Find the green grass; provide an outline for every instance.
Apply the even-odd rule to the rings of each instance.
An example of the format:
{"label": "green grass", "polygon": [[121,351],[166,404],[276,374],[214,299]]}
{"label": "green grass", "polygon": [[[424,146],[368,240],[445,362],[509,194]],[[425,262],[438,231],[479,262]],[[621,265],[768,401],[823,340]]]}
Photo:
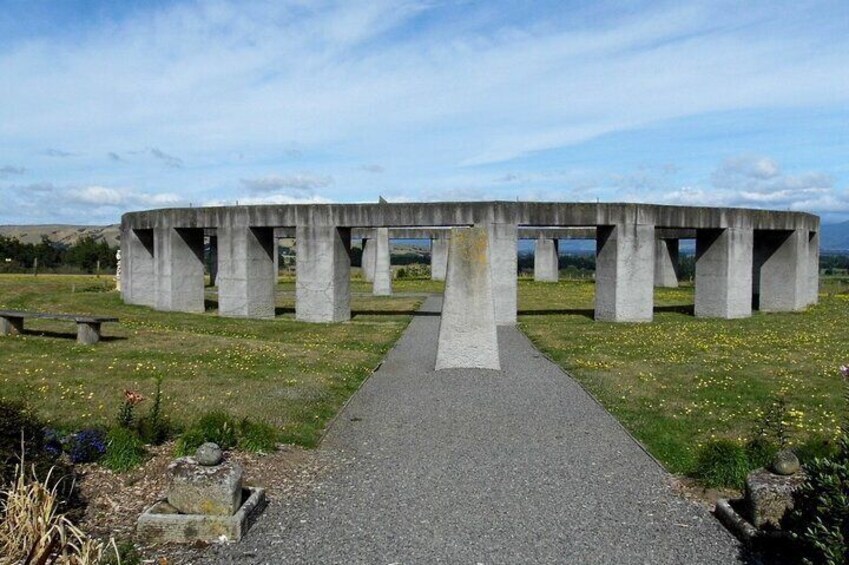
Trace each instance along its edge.
{"label": "green grass", "polygon": [[849,335],[844,328],[849,317],[849,294],[822,294],[820,304],[800,313],[755,314],[752,318],[740,320],[696,319],[686,312],[694,298],[692,287],[656,290],[656,314],[652,324],[602,323],[591,321],[594,290],[592,282],[564,282],[548,284],[519,280],[520,327],[537,346],[578,379],[672,472],[687,473],[693,470],[698,449],[712,439],[727,438],[741,444],[752,438],[771,404],[779,397],[786,399],[790,442],[794,445],[816,440],[833,440],[838,435],[842,405],[839,365],[849,360]]}
{"label": "green grass", "polygon": [[117,293],[102,290],[110,279],[87,276],[39,275],[0,275],[0,307],[39,311],[112,315],[121,318],[119,324],[103,324],[104,340],[95,346],[78,345],[74,339],[76,329],[73,323],[44,320],[26,320],[24,336],[0,338],[0,398],[25,399],[52,426],[71,428],[114,423],[125,389],[137,390],[148,398],[137,407],[137,415],[146,414],[155,392],[155,376],[163,375],[163,413],[183,427],[204,412],[223,408],[238,419],[247,417],[279,427],[283,440],[314,446],[325,425],[400,336],[422,299],[414,296],[378,297],[355,295],[352,301],[353,321],[339,324],[307,324],[294,321],[294,298],[281,283],[277,306],[284,312],[272,321],[220,318],[213,310],[203,314],[166,313],[122,303]]}

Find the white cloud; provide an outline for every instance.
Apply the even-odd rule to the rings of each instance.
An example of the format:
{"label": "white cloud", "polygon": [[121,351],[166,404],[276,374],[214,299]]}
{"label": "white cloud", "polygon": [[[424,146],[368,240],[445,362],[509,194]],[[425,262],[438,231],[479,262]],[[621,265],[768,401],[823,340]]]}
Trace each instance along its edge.
{"label": "white cloud", "polygon": [[201,206],[224,206],[245,205],[279,204],[283,205],[288,204],[322,204],[331,203],[331,200],[321,196],[315,195],[301,197],[282,194],[273,194],[269,195],[248,197],[230,200],[214,199],[203,202]]}
{"label": "white cloud", "polygon": [[297,192],[302,192],[311,193],[317,189],[325,188],[333,184],[333,177],[328,175],[318,175],[303,173],[302,174],[282,175],[270,175],[253,179],[240,179],[241,184],[252,193],[264,193],[278,191],[282,189],[291,189]]}
{"label": "white cloud", "polygon": [[96,185],[78,188],[70,188],[65,191],[65,197],[69,202],[86,205],[123,207],[146,206],[171,206],[184,203],[183,199],[176,194],[166,193],[146,193],[120,188],[113,188]]}

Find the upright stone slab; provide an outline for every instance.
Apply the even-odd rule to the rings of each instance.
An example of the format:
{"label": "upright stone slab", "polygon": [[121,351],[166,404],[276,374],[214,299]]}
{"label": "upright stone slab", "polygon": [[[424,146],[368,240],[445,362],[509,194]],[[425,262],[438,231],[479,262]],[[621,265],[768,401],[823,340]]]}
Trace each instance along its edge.
{"label": "upright stone slab", "polygon": [[695,308],[694,312],[697,317],[712,317],[729,319],[750,317],[752,309],[752,277],[753,233],[751,229],[726,228],[728,229],[697,229],[695,280]]}
{"label": "upright stone slab", "polygon": [[272,228],[254,228],[243,226],[218,228],[218,256],[219,260],[218,277],[219,314],[223,316],[271,319],[275,317],[275,274],[274,247],[276,240]]}
{"label": "upright stone slab", "polygon": [[218,262],[218,240],[217,236],[210,236],[209,239],[208,255],[207,260],[207,267],[210,277],[210,286],[217,286]]}
{"label": "upright stone slab", "polygon": [[303,224],[296,227],[296,319],[309,322],[338,322],[350,320],[350,228],[338,228],[332,225],[310,224]]}
{"label": "upright stone slab", "polygon": [[807,305],[813,305],[818,303],[819,285],[819,271],[820,249],[820,241],[819,232],[810,231],[808,237],[808,294],[806,302]]}
{"label": "upright stone slab", "polygon": [[517,238],[518,232],[516,224],[496,223],[489,223],[487,227],[489,239],[489,263],[492,282],[492,290],[494,302],[496,324],[500,326],[507,325],[514,325],[517,320]]}
{"label": "upright stone slab", "polygon": [[375,250],[376,244],[373,238],[371,238],[362,240],[362,251],[363,249],[361,264],[363,279],[369,282],[373,282],[374,278],[375,264]]}
{"label": "upright stone slab", "polygon": [[121,242],[122,264],[122,276],[121,291],[123,300],[127,303],[152,307],[156,306],[156,282],[154,252],[154,235],[152,229],[135,229],[129,228],[123,232]]}
{"label": "upright stone slab", "polygon": [[559,244],[557,239],[548,238],[541,235],[535,240],[534,253],[534,280],[538,282],[559,282]]}
{"label": "upright stone slab", "polygon": [[204,273],[203,256],[204,238],[203,229],[193,228],[173,228],[159,227],[154,229],[156,296],[156,310],[202,313],[204,309]]}
{"label": "upright stone slab", "polygon": [[624,322],[646,322],[652,320],[653,312],[655,230],[654,225],[642,224],[622,224],[597,227],[596,288],[595,319],[601,321]]}
{"label": "upright stone slab", "polygon": [[387,296],[392,294],[392,274],[390,257],[391,257],[388,228],[376,228],[375,233],[374,266],[373,285],[373,295],[378,296]]}
{"label": "upright stone slab", "polygon": [[679,284],[679,239],[661,239],[659,238],[655,240],[655,279],[654,283],[656,287],[667,288],[676,288]]}
{"label": "upright stone slab", "polygon": [[440,238],[431,238],[431,280],[444,281],[446,277],[448,261],[449,239],[444,237]]}
{"label": "upright stone slab", "polygon": [[494,302],[488,250],[488,233],[485,228],[453,228],[449,247],[448,266],[438,341],[436,369],[465,368],[480,368],[500,370]]}
{"label": "upright stone slab", "polygon": [[808,230],[785,230],[755,231],[754,244],[753,286],[755,299],[759,310],[766,312],[795,311],[804,309],[809,303],[810,295],[809,260],[809,239]]}

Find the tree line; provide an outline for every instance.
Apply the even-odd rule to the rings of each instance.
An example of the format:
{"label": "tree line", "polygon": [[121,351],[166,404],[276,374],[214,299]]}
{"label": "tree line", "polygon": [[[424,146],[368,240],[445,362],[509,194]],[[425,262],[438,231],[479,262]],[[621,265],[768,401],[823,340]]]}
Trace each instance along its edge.
{"label": "tree line", "polygon": [[53,241],[47,236],[42,236],[40,243],[25,243],[16,238],[0,235],[0,272],[30,272],[34,270],[57,272],[75,272],[96,273],[99,264],[100,272],[114,272],[117,263],[116,258],[117,247],[110,247],[106,241],[90,236],[84,236],[72,245]]}

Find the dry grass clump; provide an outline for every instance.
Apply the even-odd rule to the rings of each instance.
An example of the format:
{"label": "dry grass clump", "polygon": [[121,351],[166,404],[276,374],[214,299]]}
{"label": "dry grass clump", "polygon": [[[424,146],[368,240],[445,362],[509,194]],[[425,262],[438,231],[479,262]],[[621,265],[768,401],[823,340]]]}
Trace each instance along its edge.
{"label": "dry grass clump", "polygon": [[15,482],[0,494],[0,565],[85,565],[101,563],[106,546],[103,542],[89,538],[62,513],[58,511],[57,481],[50,487],[50,472],[43,482],[36,477],[34,471],[31,479],[27,479],[22,461]]}

